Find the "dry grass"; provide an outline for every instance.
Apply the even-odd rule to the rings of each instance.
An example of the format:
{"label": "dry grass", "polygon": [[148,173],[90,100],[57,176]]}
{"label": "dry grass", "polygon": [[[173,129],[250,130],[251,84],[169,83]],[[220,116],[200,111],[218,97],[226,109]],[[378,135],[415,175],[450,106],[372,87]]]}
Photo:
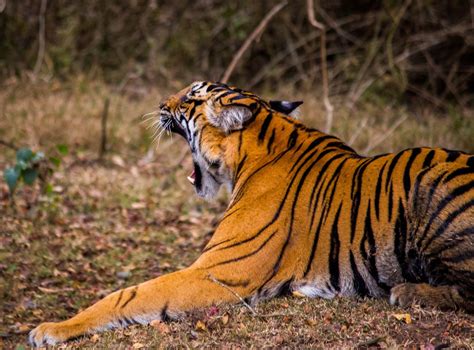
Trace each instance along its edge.
{"label": "dry grass", "polygon": [[[192,189],[184,177],[192,167],[182,139],[162,138],[151,163],[141,161],[149,147],[151,134],[141,122],[141,115],[154,109],[160,96],[168,92],[152,89],[131,93],[120,93],[100,83],[80,78],[60,85],[56,82],[32,84],[10,81],[0,93],[0,138],[48,151],[60,142],[68,144],[71,151],[64,165],[53,177],[54,193],[48,196],[38,196],[37,188],[22,188],[17,195],[16,207],[12,208],[8,202],[6,185],[0,184],[0,348],[26,348],[26,331],[42,321],[63,319],[86,307],[110,291],[184,267],[198,256],[225,205],[225,194],[216,203],[208,204],[191,195]],[[422,347],[429,349],[445,345],[455,348],[474,348],[474,318],[461,312],[443,312],[414,306],[405,310],[389,306],[385,300],[313,300],[285,297],[259,304],[256,309],[259,315],[275,315],[271,317],[254,317],[241,305],[215,307],[195,312],[181,321],[146,327],[136,326],[99,335],[83,337],[58,348],[202,348],[239,348],[287,347],[302,348],[371,348]],[[403,107],[366,102],[356,112],[336,108],[334,132],[357,149],[368,153],[385,152],[416,145],[436,145],[473,151],[474,126],[472,121],[453,116],[449,119],[430,115],[427,110],[416,114]],[[111,96],[110,129],[112,153],[104,164],[85,164],[77,161],[95,159],[98,150],[100,117],[106,96]],[[303,119],[313,126],[324,125],[324,112],[314,96],[281,90],[279,94],[267,93],[265,96],[304,99]],[[13,161],[13,151],[0,150],[0,169]],[[394,314],[410,313],[412,323],[396,320]],[[392,134],[388,133],[400,117],[406,118]]]}

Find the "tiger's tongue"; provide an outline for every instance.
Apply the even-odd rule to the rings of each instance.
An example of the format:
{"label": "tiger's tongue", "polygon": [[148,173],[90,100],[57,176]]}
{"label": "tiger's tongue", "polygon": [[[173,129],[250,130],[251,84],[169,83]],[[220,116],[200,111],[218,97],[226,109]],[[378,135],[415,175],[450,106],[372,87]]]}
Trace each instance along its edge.
{"label": "tiger's tongue", "polygon": [[190,181],[190,183],[194,185],[195,183],[195,171],[193,170],[191,174],[187,177],[188,181]]}

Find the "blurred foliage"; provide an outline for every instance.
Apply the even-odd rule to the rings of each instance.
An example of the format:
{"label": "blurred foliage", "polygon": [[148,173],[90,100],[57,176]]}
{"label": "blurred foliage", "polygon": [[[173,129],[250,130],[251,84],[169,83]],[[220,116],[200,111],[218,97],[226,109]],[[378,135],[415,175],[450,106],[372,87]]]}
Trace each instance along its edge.
{"label": "blurred foliage", "polygon": [[21,148],[16,151],[16,162],[14,166],[6,168],[3,173],[4,179],[8,187],[10,195],[12,198],[19,184],[22,182],[27,185],[32,186],[38,181],[41,183],[42,192],[49,194],[52,192],[52,185],[48,181],[55,169],[61,165],[63,156],[67,155],[69,151],[67,145],[59,144],[56,147],[56,154],[48,157],[47,158],[43,152],[35,152],[28,148]]}
{"label": "blurred foliage", "polygon": [[[75,1],[48,1],[45,14],[45,56],[40,70],[43,75],[65,77],[75,73],[87,73],[117,84],[128,79],[139,79],[144,83],[169,85],[176,81],[188,81],[196,79],[218,80],[242,43],[277,1],[265,0],[259,1],[243,0],[238,2],[217,0],[131,0],[125,1],[79,0]],[[365,94],[372,81],[380,80],[391,96],[418,96],[440,108],[448,99],[462,106],[473,104],[468,92],[474,91],[474,33],[469,0],[449,1],[415,0],[410,1],[324,0],[316,8],[316,16],[327,28],[329,73],[332,94],[346,95],[349,101],[358,99]],[[271,22],[259,39],[245,55],[231,79],[233,83],[249,88],[273,86],[283,83],[310,88],[320,86],[319,33],[307,23],[306,0],[292,0]],[[0,76],[22,75],[32,70],[38,57],[40,10],[42,0],[7,0],[5,9],[0,15]]]}

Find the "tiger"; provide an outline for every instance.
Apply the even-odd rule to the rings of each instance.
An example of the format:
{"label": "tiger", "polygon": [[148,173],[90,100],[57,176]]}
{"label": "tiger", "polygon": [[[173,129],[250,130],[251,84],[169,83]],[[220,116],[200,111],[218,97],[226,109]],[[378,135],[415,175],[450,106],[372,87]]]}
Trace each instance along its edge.
{"label": "tiger", "polygon": [[214,232],[198,259],[188,267],[112,293],[70,319],[60,322],[43,323],[29,333],[31,345],[55,344],[81,335],[134,324],[147,324],[154,320],[173,320],[192,310],[225,303],[247,302],[251,304],[286,293],[330,299],[336,297],[360,297],[387,298],[391,304],[407,307],[414,302],[443,309],[462,309],[474,313],[474,155],[440,148],[413,148],[394,153],[363,157],[336,137],[306,126],[291,115],[301,102],[267,101],[248,91],[215,82],[196,82],[161,102],[157,121],[163,129],[183,137],[189,145],[194,168],[189,178],[199,196],[208,199],[214,198],[223,186],[230,191],[228,206]]}

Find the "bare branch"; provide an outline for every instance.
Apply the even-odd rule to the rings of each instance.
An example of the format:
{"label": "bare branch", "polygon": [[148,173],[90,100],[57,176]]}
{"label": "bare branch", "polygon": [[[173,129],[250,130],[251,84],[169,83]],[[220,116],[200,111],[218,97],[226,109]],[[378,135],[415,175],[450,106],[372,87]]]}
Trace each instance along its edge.
{"label": "bare branch", "polygon": [[111,100],[107,97],[104,102],[104,107],[103,112],[101,118],[101,139],[99,151],[99,160],[103,160],[103,156],[104,157],[107,150],[107,121],[109,109],[110,101]]}
{"label": "bare branch", "polygon": [[227,290],[240,300],[244,306],[250,310],[254,316],[258,316],[258,314],[242,297],[236,292],[232,289],[227,286],[215,278],[215,277],[210,274],[208,274],[208,278],[213,282],[226,289]]}
{"label": "bare branch", "polygon": [[326,40],[326,30],[324,25],[316,20],[314,10],[314,4],[313,0],[307,0],[307,7],[308,19],[311,25],[319,30],[321,33],[320,39],[321,43],[320,51],[321,59],[321,70],[323,89],[323,101],[326,111],[326,123],[325,132],[330,134],[331,130],[333,121],[333,111],[334,109],[329,99],[329,87],[328,76],[327,63]]}
{"label": "bare branch", "polygon": [[285,0],[274,6],[266,16],[262,20],[259,24],[246,40],[234,56],[231,62],[224,73],[220,79],[221,82],[226,83],[229,79],[239,61],[245,52],[250,46],[253,41],[262,34],[263,31],[272,18],[285,6],[287,5],[287,1]]}
{"label": "bare branch", "polygon": [[37,76],[43,62],[45,51],[45,16],[47,4],[47,0],[42,0],[41,3],[39,19],[39,29],[38,40],[39,42],[38,53],[36,61],[33,72],[34,76]]}
{"label": "bare branch", "polygon": [[385,132],[368,145],[364,151],[364,155],[368,153],[392,135],[396,130],[408,117],[408,115],[404,115],[404,116],[398,119],[392,126],[392,127]]}
{"label": "bare branch", "polygon": [[1,145],[5,147],[9,148],[15,151],[18,150],[18,147],[12,143],[7,141],[3,140],[0,139],[0,145]]}

